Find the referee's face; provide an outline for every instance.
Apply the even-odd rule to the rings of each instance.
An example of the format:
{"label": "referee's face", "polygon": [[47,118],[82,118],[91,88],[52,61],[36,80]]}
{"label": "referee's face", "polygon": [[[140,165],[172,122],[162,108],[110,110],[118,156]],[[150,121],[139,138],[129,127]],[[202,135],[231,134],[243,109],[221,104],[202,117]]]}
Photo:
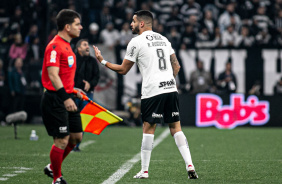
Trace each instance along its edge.
{"label": "referee's face", "polygon": [[70,37],[75,38],[80,36],[80,33],[83,27],[82,26],[79,18],[75,18],[73,23],[71,25],[70,23],[70,28],[69,33]]}
{"label": "referee's face", "polygon": [[134,34],[139,34],[140,31],[139,26],[139,21],[137,20],[137,16],[135,15],[134,14],[133,19],[131,23],[131,27],[133,35]]}

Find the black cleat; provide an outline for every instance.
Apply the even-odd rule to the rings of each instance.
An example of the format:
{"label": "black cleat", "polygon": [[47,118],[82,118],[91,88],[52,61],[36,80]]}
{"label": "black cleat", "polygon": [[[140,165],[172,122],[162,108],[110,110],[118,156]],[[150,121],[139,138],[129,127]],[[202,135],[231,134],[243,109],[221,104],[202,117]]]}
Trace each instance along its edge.
{"label": "black cleat", "polygon": [[55,182],[51,184],[67,184],[66,180],[63,179],[63,177],[59,177],[61,178],[57,178]]}
{"label": "black cleat", "polygon": [[195,171],[196,170],[189,170],[188,173],[188,179],[198,179],[198,175],[197,174]]}
{"label": "black cleat", "polygon": [[48,164],[44,169],[44,174],[48,176],[49,177],[53,178],[53,172],[50,167],[50,164]]}

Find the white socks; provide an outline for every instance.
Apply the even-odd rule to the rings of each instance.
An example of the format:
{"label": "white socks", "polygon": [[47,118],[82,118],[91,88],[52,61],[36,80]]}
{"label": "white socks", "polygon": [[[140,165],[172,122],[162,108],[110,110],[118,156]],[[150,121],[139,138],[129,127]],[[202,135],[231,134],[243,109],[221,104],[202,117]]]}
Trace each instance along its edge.
{"label": "white socks", "polygon": [[180,132],[175,133],[173,137],[174,137],[176,144],[177,145],[180,152],[185,162],[187,171],[188,171],[188,166],[191,165],[193,166],[192,160],[188,144],[188,142],[183,132],[182,131],[178,131]]}
{"label": "white socks", "polygon": [[143,136],[141,150],[141,161],[142,171],[145,172],[143,171],[148,171],[150,160],[151,154],[153,147],[154,138],[154,134],[147,134],[143,133]]}
{"label": "white socks", "polygon": [[[142,170],[140,171],[148,171],[149,166],[150,162],[151,154],[153,147],[154,138],[154,134],[147,134],[143,133],[143,136],[141,150],[141,164]],[[188,171],[188,166],[191,165],[194,167],[193,165],[191,156],[188,144],[186,137],[182,131],[178,131],[180,132],[175,133],[173,137],[174,137],[176,144],[185,162],[187,171]]]}

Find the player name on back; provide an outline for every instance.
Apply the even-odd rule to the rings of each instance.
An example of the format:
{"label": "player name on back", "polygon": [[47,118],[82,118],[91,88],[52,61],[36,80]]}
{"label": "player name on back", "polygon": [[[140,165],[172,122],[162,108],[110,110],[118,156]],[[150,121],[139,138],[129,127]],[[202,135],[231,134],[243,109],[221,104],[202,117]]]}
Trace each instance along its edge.
{"label": "player name on back", "polygon": [[165,42],[161,42],[157,41],[155,42],[147,43],[148,45],[148,47],[161,46],[166,46],[166,43]]}
{"label": "player name on back", "polygon": [[[148,47],[164,46],[167,46],[166,42],[162,41],[159,41],[164,39],[159,35],[157,34],[151,34],[153,35],[146,35],[146,39],[150,41],[153,41],[154,42],[147,43]],[[157,40],[155,41],[152,40]]]}

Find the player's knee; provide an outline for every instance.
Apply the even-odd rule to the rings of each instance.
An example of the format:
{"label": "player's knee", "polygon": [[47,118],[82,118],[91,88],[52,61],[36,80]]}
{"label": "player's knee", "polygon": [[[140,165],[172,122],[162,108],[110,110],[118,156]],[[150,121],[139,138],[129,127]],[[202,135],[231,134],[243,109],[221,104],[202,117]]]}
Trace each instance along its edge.
{"label": "player's knee", "polygon": [[181,128],[170,128],[170,132],[173,137],[174,137],[176,133],[181,132],[182,132]]}
{"label": "player's knee", "polygon": [[178,122],[170,123],[169,126],[171,135],[174,136],[176,133],[181,131],[182,133],[181,124],[180,126],[180,121],[176,121]]}
{"label": "player's knee", "polygon": [[69,141],[72,142],[70,143],[76,144],[80,143],[82,140],[82,136],[78,136]]}
{"label": "player's knee", "polygon": [[82,136],[81,138],[77,137],[79,138],[75,138],[72,142],[74,143],[72,144],[77,144],[81,142],[82,140]]}
{"label": "player's knee", "polygon": [[54,142],[55,146],[61,149],[65,149],[68,143],[68,139],[66,138],[57,138],[53,140],[55,141]]}
{"label": "player's knee", "polygon": [[80,134],[71,134],[69,141],[69,142],[73,144],[77,144],[81,142],[82,141],[82,137],[83,137],[82,133]]}
{"label": "player's knee", "polygon": [[76,144],[81,142],[82,140],[82,135],[76,140]]}

